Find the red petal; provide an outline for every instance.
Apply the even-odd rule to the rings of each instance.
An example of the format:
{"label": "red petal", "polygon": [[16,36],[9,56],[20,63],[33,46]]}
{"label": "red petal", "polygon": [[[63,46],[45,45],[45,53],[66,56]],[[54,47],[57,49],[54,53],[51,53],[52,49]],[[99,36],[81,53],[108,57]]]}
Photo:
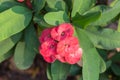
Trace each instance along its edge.
{"label": "red petal", "polygon": [[80,47],[78,50],[73,53],[66,54],[65,58],[66,62],[68,62],[69,64],[73,64],[77,63],[80,59],[81,61],[82,53],[82,49]]}

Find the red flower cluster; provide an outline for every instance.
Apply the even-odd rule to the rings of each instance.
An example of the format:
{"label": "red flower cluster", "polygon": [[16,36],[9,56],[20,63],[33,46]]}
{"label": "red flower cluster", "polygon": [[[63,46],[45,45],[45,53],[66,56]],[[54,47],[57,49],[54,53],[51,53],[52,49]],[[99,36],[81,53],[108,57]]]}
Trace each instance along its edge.
{"label": "red flower cluster", "polygon": [[82,50],[79,45],[79,42],[77,38],[73,36],[74,30],[71,24],[67,23],[63,23],[65,24],[62,24],[58,26],[52,28],[46,29],[44,30],[39,38],[39,39],[41,43],[40,48],[39,46],[39,51],[40,53],[47,62],[51,63],[55,61],[56,59],[60,61],[65,63],[66,62],[71,64],[75,64],[76,63],[81,59],[82,55]]}

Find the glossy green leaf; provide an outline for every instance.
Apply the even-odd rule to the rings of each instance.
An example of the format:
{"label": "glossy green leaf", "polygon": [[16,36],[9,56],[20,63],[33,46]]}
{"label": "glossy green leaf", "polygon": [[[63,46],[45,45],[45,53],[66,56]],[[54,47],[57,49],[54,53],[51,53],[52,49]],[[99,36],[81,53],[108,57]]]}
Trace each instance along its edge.
{"label": "glossy green leaf", "polygon": [[39,13],[39,12],[45,5],[46,0],[33,0],[33,2],[34,6],[33,6],[36,12]]}
{"label": "glossy green leaf", "polygon": [[12,56],[13,56],[14,52],[14,50],[11,50],[6,53],[0,56],[0,63],[9,58]]}
{"label": "glossy green leaf", "polygon": [[0,26],[1,24],[0,29],[0,41],[5,40],[7,38],[8,38],[13,35],[21,31],[27,27],[32,17],[32,15],[31,10],[30,12],[27,8],[20,6],[17,6],[13,7],[1,13],[0,14]]}
{"label": "glossy green leaf", "polygon": [[62,63],[58,61],[57,61],[51,64],[51,70],[52,80],[66,80],[67,77],[70,70],[71,65],[64,63]]}
{"label": "glossy green leaf", "polygon": [[20,69],[25,69],[29,68],[32,64],[35,56],[36,54],[37,51],[38,53],[38,47],[39,43],[37,38],[36,33],[34,29],[34,25],[33,27],[32,25],[28,27],[25,31],[25,42],[19,42],[16,47],[15,52],[14,59],[16,66]]}
{"label": "glossy green leaf", "polygon": [[65,0],[46,0],[46,1],[48,5],[46,9],[49,11],[67,11],[67,7],[64,1]]}
{"label": "glossy green leaf", "polygon": [[69,22],[69,18],[67,14],[63,11],[60,11],[56,12],[50,12],[46,14],[45,14],[44,18],[45,20],[48,24],[56,26],[57,25],[65,22]]}
{"label": "glossy green leaf", "polygon": [[15,44],[19,41],[21,37],[21,33],[17,33],[19,34],[16,34],[11,37],[0,42],[0,56],[6,54],[6,52],[7,52],[13,47],[14,47]]}
{"label": "glossy green leaf", "polygon": [[89,37],[94,45],[99,48],[105,49],[109,49],[107,50],[112,49],[119,47],[120,47],[120,39],[119,35],[120,37],[120,32],[114,31],[116,30],[108,29],[100,29],[94,28],[94,30],[91,26],[89,29],[88,28],[86,32]]}
{"label": "glossy green leaf", "polygon": [[80,15],[78,14],[71,20],[73,20],[73,24],[77,26],[81,26],[84,27],[90,24],[98,19],[100,19],[98,18],[102,15],[101,14],[100,12],[91,12],[93,13],[88,13],[84,15]]}
{"label": "glossy green leaf", "polygon": [[93,23],[93,25],[104,25],[111,21],[111,20],[117,16],[120,12],[120,1],[118,1],[111,9],[107,10],[102,13],[100,18],[98,20]]}
{"label": "glossy green leaf", "polygon": [[74,0],[73,3],[72,16],[73,18],[76,14],[77,13],[83,14],[84,13],[91,8],[93,7],[91,6],[95,6],[94,5],[96,1],[97,0]]}
{"label": "glossy green leaf", "polygon": [[83,61],[83,80],[98,80],[99,76],[99,72],[104,72],[101,70],[104,70],[104,67],[100,67],[103,66],[102,60],[93,44],[92,43],[89,38],[86,34],[85,31],[76,27],[75,31],[76,29],[76,34],[74,34],[78,37],[80,44],[81,48],[83,49],[83,53],[82,57]]}

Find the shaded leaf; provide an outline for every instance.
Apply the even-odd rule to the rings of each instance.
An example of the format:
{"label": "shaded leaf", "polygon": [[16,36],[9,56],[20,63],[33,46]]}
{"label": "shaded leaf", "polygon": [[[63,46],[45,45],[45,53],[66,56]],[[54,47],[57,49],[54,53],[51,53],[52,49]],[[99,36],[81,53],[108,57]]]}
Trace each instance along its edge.
{"label": "shaded leaf", "polygon": [[22,34],[20,33],[18,33],[16,34],[11,37],[0,42],[0,56],[6,54],[6,52],[8,52],[11,48],[15,46],[15,45],[20,39]]}
{"label": "shaded leaf", "polygon": [[19,5],[21,5],[13,0],[0,0],[0,12],[1,12],[14,6]]}
{"label": "shaded leaf", "polygon": [[112,64],[111,68],[115,75],[120,76],[120,67],[118,65],[114,64]]}
{"label": "shaded leaf", "polygon": [[16,66],[20,69],[25,69],[29,68],[32,64],[35,56],[36,54],[37,51],[38,53],[38,47],[39,43],[37,38],[35,30],[32,24],[30,24],[32,25],[28,27],[25,31],[25,42],[19,42],[16,47],[15,52],[14,59]]}
{"label": "shaded leaf", "polygon": [[70,69],[71,65],[64,63],[62,63],[58,61],[57,61],[52,64],[51,65],[51,70],[52,80],[66,80],[67,77]]}
{"label": "shaded leaf", "polygon": [[6,53],[0,56],[0,63],[9,58],[12,56],[13,56],[14,52],[14,50],[11,50]]}
{"label": "shaded leaf", "polygon": [[44,0],[33,0],[33,2],[34,6],[33,6],[36,12],[39,13],[40,10],[45,6],[45,2],[47,1]]}

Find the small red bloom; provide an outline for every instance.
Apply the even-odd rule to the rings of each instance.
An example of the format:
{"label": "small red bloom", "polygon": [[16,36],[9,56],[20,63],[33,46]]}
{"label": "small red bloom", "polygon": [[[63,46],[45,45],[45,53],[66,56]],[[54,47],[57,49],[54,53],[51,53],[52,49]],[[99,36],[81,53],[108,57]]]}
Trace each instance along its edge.
{"label": "small red bloom", "polygon": [[43,30],[43,32],[42,32],[40,37],[39,38],[40,42],[42,43],[46,41],[53,40],[51,37],[51,33],[50,35],[52,29],[51,28]]}
{"label": "small red bloom", "polygon": [[75,37],[70,37],[68,38],[67,38],[59,42],[57,46],[57,53],[62,56],[63,56],[68,53],[74,53],[74,51],[78,50],[79,46],[79,43],[77,38]]}
{"label": "small red bloom", "polygon": [[19,2],[24,2],[24,0],[16,0]]}
{"label": "small red bloom", "polygon": [[58,41],[59,41],[72,36],[74,32],[74,30],[71,24],[67,23],[66,23],[59,25],[59,26],[52,29],[51,34],[52,38]]}
{"label": "small red bloom", "polygon": [[75,53],[69,53],[65,54],[65,58],[66,62],[68,62],[70,64],[74,64],[78,62],[80,59],[81,61],[82,53],[82,49],[80,48],[77,50],[73,52]]}
{"label": "small red bloom", "polygon": [[39,50],[42,56],[44,57],[48,57],[58,54],[56,52],[57,42],[53,40],[49,40],[51,41],[47,41],[43,42],[39,48]]}

